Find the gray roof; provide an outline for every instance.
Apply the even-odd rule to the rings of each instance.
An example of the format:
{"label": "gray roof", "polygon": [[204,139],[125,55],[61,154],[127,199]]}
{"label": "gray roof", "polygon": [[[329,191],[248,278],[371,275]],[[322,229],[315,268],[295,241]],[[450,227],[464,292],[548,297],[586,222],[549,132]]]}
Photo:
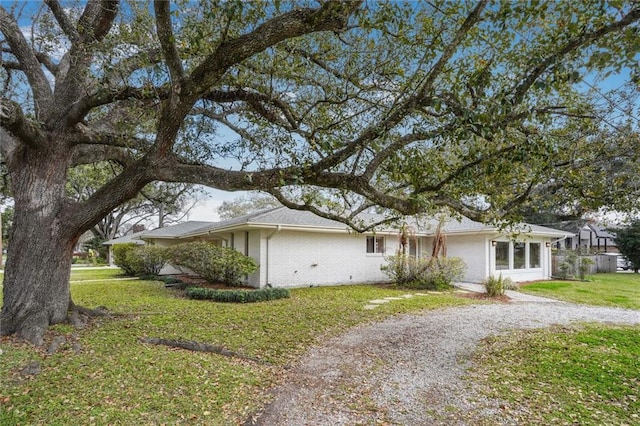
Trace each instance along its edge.
{"label": "gray roof", "polygon": [[[224,232],[233,228],[248,227],[274,227],[278,225],[291,227],[346,230],[348,226],[343,223],[320,217],[311,212],[295,210],[284,207],[279,207],[209,224],[182,235],[194,236],[207,233]],[[464,217],[459,219],[450,218],[442,230],[447,233],[463,233],[494,232],[499,231],[494,225],[480,223]],[[536,225],[519,224],[508,229],[504,232],[520,232],[559,237],[571,235],[567,232]],[[419,234],[429,235],[434,233],[438,223],[436,219],[414,221],[414,226]],[[372,223],[382,221],[385,217],[381,215],[363,215],[363,220]],[[397,232],[397,226],[392,228],[387,227],[385,231]],[[145,238],[150,236],[146,234]]]}
{"label": "gray roof", "polygon": [[144,242],[139,238],[145,234],[150,231],[146,231],[142,231],[130,234],[103,242],[103,245],[128,244],[126,243],[144,244]]}
{"label": "gray roof", "polygon": [[[260,211],[234,218],[217,222],[190,221],[167,227],[141,232],[105,242],[104,245],[133,242],[142,244],[142,239],[173,239],[219,232],[226,232],[233,229],[248,227],[254,228],[283,226],[295,228],[305,228],[341,230],[347,230],[347,226],[343,223],[318,216],[311,212],[295,210],[284,207],[279,207],[272,209]],[[449,234],[461,234],[499,232],[498,228],[492,225],[473,221],[465,217],[458,218],[449,218],[444,226],[443,231]],[[521,232],[553,237],[559,237],[570,236],[567,232],[542,226],[526,224],[519,224],[505,229],[505,233]],[[424,235],[434,234],[438,221],[434,218],[426,220],[413,220],[412,224],[418,233]],[[361,219],[372,223],[382,221],[385,217],[381,215],[363,215]],[[378,232],[397,232],[398,227],[388,227]]]}
{"label": "gray roof", "polygon": [[216,222],[194,221],[189,221],[166,227],[160,228],[145,232],[142,238],[145,239],[149,238],[164,239],[171,239],[198,232],[200,229],[209,227]]}
{"label": "gray roof", "polygon": [[588,224],[587,226],[594,232],[597,238],[605,238],[614,239],[616,235],[614,235],[606,229],[599,225],[593,224]]}

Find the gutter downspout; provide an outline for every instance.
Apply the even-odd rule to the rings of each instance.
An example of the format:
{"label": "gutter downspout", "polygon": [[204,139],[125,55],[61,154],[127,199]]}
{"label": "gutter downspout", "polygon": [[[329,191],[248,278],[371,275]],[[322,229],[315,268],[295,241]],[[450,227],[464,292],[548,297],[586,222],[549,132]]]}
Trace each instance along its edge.
{"label": "gutter downspout", "polygon": [[270,247],[269,243],[273,236],[277,233],[281,231],[282,227],[279,223],[275,230],[270,234],[266,237],[266,246],[265,251],[266,249],[265,258],[266,256],[265,275],[265,284],[266,286],[270,286],[269,275],[270,253]]}

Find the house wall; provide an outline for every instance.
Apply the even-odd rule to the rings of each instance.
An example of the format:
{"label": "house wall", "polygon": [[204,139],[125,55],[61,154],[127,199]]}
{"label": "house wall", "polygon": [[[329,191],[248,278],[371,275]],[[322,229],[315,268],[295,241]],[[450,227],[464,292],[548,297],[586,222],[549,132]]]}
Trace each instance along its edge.
{"label": "house wall", "polygon": [[[324,233],[282,230],[274,233],[269,239],[264,238],[261,248],[265,251],[261,257],[261,285],[269,284],[275,287],[296,287],[314,285],[325,285],[388,281],[388,278],[380,268],[385,263],[384,254],[379,253],[371,254],[366,253],[366,236],[360,234]],[[386,254],[393,254],[398,248],[397,236],[385,235],[385,244]]]}
{"label": "house wall", "polygon": [[490,244],[488,237],[485,235],[449,235],[447,238],[447,256],[452,257],[459,257],[464,261],[467,266],[466,274],[463,281],[470,282],[480,282],[487,277],[489,273],[488,258],[488,252]]}
{"label": "house wall", "polygon": [[270,233],[256,229],[251,231],[246,231],[248,234],[244,234],[242,238],[246,240],[247,247],[245,252],[242,252],[255,260],[254,261],[259,265],[257,271],[250,275],[247,282],[248,285],[257,288],[266,285],[266,255],[265,257],[266,244],[262,237],[264,232],[266,238]]}

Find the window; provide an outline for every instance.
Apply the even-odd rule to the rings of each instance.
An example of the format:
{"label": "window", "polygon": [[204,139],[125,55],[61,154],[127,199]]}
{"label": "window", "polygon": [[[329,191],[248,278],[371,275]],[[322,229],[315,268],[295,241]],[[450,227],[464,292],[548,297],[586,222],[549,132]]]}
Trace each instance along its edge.
{"label": "window", "polygon": [[366,236],[366,253],[384,253],[385,243],[384,237],[372,236]]}
{"label": "window", "polygon": [[529,243],[529,268],[541,268],[541,243]]}
{"label": "window", "polygon": [[497,242],[495,249],[496,270],[509,270],[509,242]]}
{"label": "window", "polygon": [[514,254],[514,269],[526,269],[526,243],[522,242],[517,242],[513,244]]}
{"label": "window", "polygon": [[417,239],[413,238],[410,238],[409,241],[409,255],[413,257],[416,257],[417,255]]}

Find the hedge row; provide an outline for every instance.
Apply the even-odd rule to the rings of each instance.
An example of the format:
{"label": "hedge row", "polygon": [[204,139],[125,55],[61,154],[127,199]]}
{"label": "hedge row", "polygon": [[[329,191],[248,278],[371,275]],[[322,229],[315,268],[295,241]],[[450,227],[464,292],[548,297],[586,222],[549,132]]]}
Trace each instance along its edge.
{"label": "hedge row", "polygon": [[273,300],[290,297],[290,293],[289,289],[283,288],[266,288],[254,290],[218,290],[206,288],[192,287],[187,290],[186,294],[190,299],[211,300],[218,302],[233,303],[249,303]]}
{"label": "hedge row", "polygon": [[168,263],[179,269],[184,267],[205,279],[211,282],[237,286],[242,285],[246,276],[254,272],[258,266],[254,260],[229,247],[222,247],[206,242],[189,242],[170,247],[140,246],[130,243],[113,245],[114,263],[121,268],[126,275],[137,276],[153,276],[158,275],[163,267]]}

